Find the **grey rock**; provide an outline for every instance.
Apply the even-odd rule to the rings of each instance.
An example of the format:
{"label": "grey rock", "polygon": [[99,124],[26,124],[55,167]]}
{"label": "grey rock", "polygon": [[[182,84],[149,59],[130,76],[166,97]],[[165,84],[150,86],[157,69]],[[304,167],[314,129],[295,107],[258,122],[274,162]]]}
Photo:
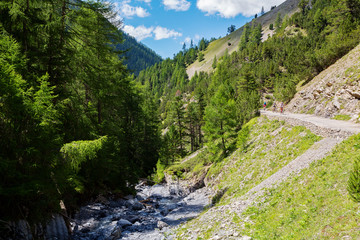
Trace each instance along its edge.
{"label": "grey rock", "polygon": [[336,99],[333,103],[334,106],[338,109],[340,109],[341,105]]}
{"label": "grey rock", "polygon": [[133,224],[138,221],[140,221],[140,218],[139,217],[134,215],[129,215],[131,216],[127,216],[126,219],[127,220]]}
{"label": "grey rock", "polygon": [[161,230],[166,227],[168,227],[168,224],[162,221],[158,221],[157,223],[157,227]]}
{"label": "grey rock", "polygon": [[121,227],[125,227],[130,226],[133,224],[129,221],[124,219],[120,219],[117,223],[117,226]]}
{"label": "grey rock", "polygon": [[239,239],[242,240],[251,240],[252,238],[248,236],[243,236]]}
{"label": "grey rock", "polygon": [[115,240],[120,238],[122,234],[121,229],[121,227],[116,226],[113,230],[110,237],[111,237],[112,240]]}
{"label": "grey rock", "polygon": [[131,199],[127,201],[125,205],[127,205],[125,206],[133,210],[142,210],[144,208],[143,204],[142,204],[136,199]]}
{"label": "grey rock", "polygon": [[347,90],[348,93],[357,99],[359,99],[360,101],[360,92],[350,91],[352,90]]}

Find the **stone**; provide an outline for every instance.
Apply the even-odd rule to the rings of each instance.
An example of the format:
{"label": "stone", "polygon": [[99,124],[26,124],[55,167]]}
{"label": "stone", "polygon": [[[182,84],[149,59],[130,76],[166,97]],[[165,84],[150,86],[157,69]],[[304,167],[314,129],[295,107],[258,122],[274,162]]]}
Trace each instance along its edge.
{"label": "stone", "polygon": [[339,110],[341,106],[339,102],[338,102],[336,99],[333,103],[334,106]]}
{"label": "stone", "polygon": [[121,229],[121,227],[116,226],[113,230],[110,236],[112,240],[120,239],[120,238],[122,234]]}
{"label": "stone", "polygon": [[127,216],[126,219],[127,220],[133,224],[138,221],[140,221],[140,218],[139,217],[134,215],[129,215],[131,216]]}
{"label": "stone", "polygon": [[248,236],[243,236],[239,239],[242,240],[251,240],[252,238]]}
{"label": "stone", "polygon": [[130,226],[133,224],[131,222],[125,219],[121,219],[117,222],[117,226],[121,227],[125,227]]}
{"label": "stone", "polygon": [[144,208],[143,204],[142,204],[136,199],[131,199],[127,201],[125,205],[127,205],[125,206],[134,210],[142,210]]}
{"label": "stone", "polygon": [[168,227],[168,224],[162,221],[158,221],[157,223],[157,227],[161,230],[166,227]]}
{"label": "stone", "polygon": [[347,90],[348,93],[357,99],[359,99],[360,101],[360,92],[350,91],[352,90]]}

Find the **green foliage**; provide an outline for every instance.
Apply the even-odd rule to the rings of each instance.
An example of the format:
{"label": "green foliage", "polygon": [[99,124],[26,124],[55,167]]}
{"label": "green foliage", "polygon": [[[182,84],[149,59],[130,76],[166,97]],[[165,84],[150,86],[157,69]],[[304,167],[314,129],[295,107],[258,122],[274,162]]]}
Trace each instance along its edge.
{"label": "green foliage", "polygon": [[236,30],[236,29],[235,25],[231,25],[229,28],[228,26],[227,33],[230,34]]}
{"label": "green foliage", "polygon": [[166,167],[159,159],[156,165],[156,174],[153,175],[153,178],[152,178],[155,183],[160,183],[164,181],[165,175],[165,173],[164,172]]}
{"label": "green foliage", "polygon": [[[149,176],[158,161],[161,141],[158,126],[159,122],[157,108],[153,98],[136,85],[126,69],[121,58],[123,52],[116,48],[122,41],[121,32],[117,29],[117,24],[111,17],[113,12],[110,5],[99,2],[69,1],[5,1],[0,4],[0,135],[5,137],[0,139],[0,171],[2,180],[0,186],[0,214],[3,220],[26,218],[31,221],[43,221],[45,217],[59,210],[59,199],[64,200],[70,210],[83,200],[107,190],[123,193],[130,191],[131,184],[137,182],[138,178]],[[64,155],[67,161],[63,160],[60,149]],[[83,141],[86,139],[97,139],[90,141]]]}
{"label": "green foliage", "polygon": [[[310,167],[304,170],[297,176],[290,178],[276,188],[270,190],[264,203],[248,210],[244,217],[250,216],[253,223],[248,226],[246,233],[251,233],[254,238],[262,239],[275,238],[286,239],[295,238],[301,236],[306,239],[315,237],[321,239],[337,238],[340,236],[348,236],[352,238],[357,238],[359,234],[357,229],[358,223],[358,219],[359,203],[351,200],[346,194],[349,187],[349,173],[355,176],[354,166],[358,166],[360,150],[358,146],[360,138],[356,135],[349,138],[338,145],[329,156],[310,165]],[[359,183],[355,180],[356,187]]]}
{"label": "green foliage", "polygon": [[347,115],[343,115],[339,114],[335,116],[334,115],[333,119],[338,120],[343,120],[347,121],[351,119],[351,116]]}
{"label": "green foliage", "polygon": [[66,160],[70,161],[71,167],[77,171],[79,170],[79,167],[82,162],[93,159],[97,156],[97,152],[102,149],[103,145],[107,140],[107,136],[104,136],[100,138],[95,140],[85,141],[74,141],[70,143],[65,144],[60,150]]}
{"label": "green foliage", "polygon": [[198,61],[200,62],[204,60],[204,55],[201,51],[198,56]]}
{"label": "green foliage", "polygon": [[274,30],[274,27],[272,22],[269,26],[269,30]]}
{"label": "green foliage", "polygon": [[217,59],[215,54],[213,61],[212,66],[213,69],[215,69],[217,65]]}
{"label": "green foliage", "polygon": [[349,177],[347,189],[352,200],[356,202],[360,202],[360,159],[358,156],[354,161],[352,170]]}
{"label": "green foliage", "polygon": [[125,59],[124,63],[130,71],[134,72],[137,76],[139,72],[149,67],[153,66],[153,65],[162,61],[162,58],[152,50],[143,44],[139,42],[137,42],[135,38],[123,32],[124,41],[120,44],[116,44],[116,49],[121,51],[125,51]]}

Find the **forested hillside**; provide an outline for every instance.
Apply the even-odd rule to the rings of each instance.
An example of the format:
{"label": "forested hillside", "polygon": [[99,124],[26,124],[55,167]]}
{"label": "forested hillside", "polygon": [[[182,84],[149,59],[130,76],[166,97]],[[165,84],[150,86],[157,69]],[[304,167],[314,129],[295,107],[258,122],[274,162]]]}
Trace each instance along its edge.
{"label": "forested hillside", "polygon": [[[218,59],[214,58],[213,66],[215,70],[213,74],[195,73],[194,77],[189,80],[185,70],[187,63],[182,60],[190,50],[180,52],[173,60],[167,60],[156,66],[140,73],[138,79],[153,96],[160,99],[160,111],[166,142],[172,148],[171,157],[162,158],[159,164],[168,165],[168,159],[175,159],[199,148],[205,143],[213,161],[219,161],[230,153],[236,146],[237,133],[247,121],[256,116],[262,101],[267,101],[270,107],[274,101],[288,102],[296,92],[296,87],[306,83],[357,45],[360,39],[359,35],[360,5],[359,1],[349,0],[334,1],[318,0],[310,1],[298,1],[299,11],[290,17],[278,14],[271,27],[275,34],[266,41],[262,42],[262,26],[253,22],[245,26],[239,42],[238,51],[225,55]],[[204,52],[198,51],[198,57]]]}
{"label": "forested hillside", "polygon": [[125,51],[125,57],[124,63],[130,71],[138,75],[140,71],[146,69],[146,68],[154,65],[154,64],[162,61],[162,58],[158,55],[152,50],[143,44],[136,41],[136,39],[129,35],[123,32],[122,34],[124,41],[120,44],[116,45],[116,49],[123,51]]}
{"label": "forested hillside", "polygon": [[81,202],[102,193],[126,194],[141,176],[145,177],[151,173],[157,161],[160,138],[158,127],[157,110],[149,95],[135,84],[123,62],[123,53],[115,49],[123,41],[122,36],[118,30],[119,24],[112,19],[113,13],[111,7],[96,1],[37,1],[18,0],[0,2],[0,136],[0,209],[1,223],[13,219],[25,219],[31,221],[45,220],[45,216],[60,210],[60,200],[64,200],[69,211]]}

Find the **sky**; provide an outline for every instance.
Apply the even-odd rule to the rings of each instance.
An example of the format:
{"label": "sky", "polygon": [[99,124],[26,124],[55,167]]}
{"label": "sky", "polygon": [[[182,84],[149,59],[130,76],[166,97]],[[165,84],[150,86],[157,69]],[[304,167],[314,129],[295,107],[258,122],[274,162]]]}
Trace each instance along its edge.
{"label": "sky", "polygon": [[118,16],[122,21],[121,29],[153,50],[163,58],[172,57],[182,49],[184,42],[189,48],[191,39],[196,46],[202,38],[208,39],[222,37],[226,35],[228,26],[235,25],[237,29],[253,18],[255,14],[259,14],[263,6],[265,11],[270,10],[271,6],[278,5],[286,0],[112,0],[116,12]]}

